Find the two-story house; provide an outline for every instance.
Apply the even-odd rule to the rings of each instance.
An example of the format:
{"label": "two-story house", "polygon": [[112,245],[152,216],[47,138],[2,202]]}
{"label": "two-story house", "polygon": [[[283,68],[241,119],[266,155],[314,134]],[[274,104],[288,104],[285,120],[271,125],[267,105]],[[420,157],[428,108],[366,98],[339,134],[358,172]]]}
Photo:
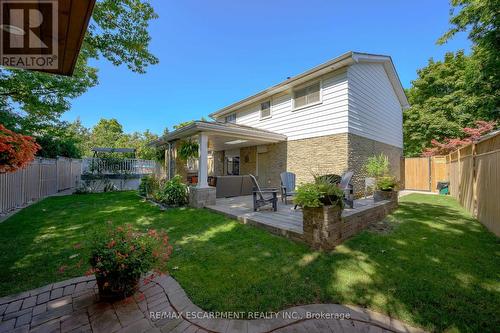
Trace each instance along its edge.
{"label": "two-story house", "polygon": [[[196,173],[199,188],[207,187],[207,176],[255,174],[263,186],[279,186],[281,171],[295,172],[298,184],[313,180],[313,174],[339,174],[348,169],[354,171],[353,182],[358,193],[363,190],[365,177],[363,166],[369,156],[382,153],[389,156],[392,172],[399,178],[403,144],[402,123],[402,113],[409,105],[393,63],[389,56],[350,52],[210,114],[214,122],[199,121],[171,133],[164,139],[167,144],[168,175],[181,174],[186,180],[190,172]],[[200,145],[200,155],[198,163],[187,163],[176,158],[176,148],[182,140],[197,138]]]}

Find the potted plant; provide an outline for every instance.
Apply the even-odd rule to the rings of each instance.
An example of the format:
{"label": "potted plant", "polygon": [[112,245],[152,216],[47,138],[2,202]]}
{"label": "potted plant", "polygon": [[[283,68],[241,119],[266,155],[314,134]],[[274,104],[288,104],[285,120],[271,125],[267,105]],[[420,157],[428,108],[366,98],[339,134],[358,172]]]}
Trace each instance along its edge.
{"label": "potted plant", "polygon": [[379,154],[381,155],[369,157],[364,167],[366,174],[370,177],[377,178],[385,176],[389,173],[389,161],[387,156],[383,154]]}
{"label": "potted plant", "polygon": [[374,192],[374,201],[376,202],[386,200],[397,200],[397,194],[398,196],[397,187],[398,183],[395,177],[391,176],[385,176],[377,178],[376,189]]}
{"label": "potted plant", "polygon": [[334,248],[339,237],[335,236],[335,233],[340,233],[340,227],[341,217],[343,206],[343,191],[334,184],[328,182],[318,181],[317,182],[304,184],[298,187],[294,201],[298,205],[302,207],[303,211],[303,221],[304,237],[306,241],[314,248],[329,250]]}
{"label": "potted plant", "polygon": [[368,176],[375,178],[376,184],[375,189],[373,195],[375,202],[386,200],[390,200],[397,201],[397,187],[398,183],[395,177],[389,175],[389,161],[387,156],[383,154],[379,154],[381,155],[369,157],[365,166],[365,171]]}
{"label": "potted plant", "polygon": [[191,158],[198,158],[199,150],[199,144],[193,140],[189,139],[189,140],[181,142],[178,151],[179,157],[183,160],[187,161]]}
{"label": "potted plant", "polygon": [[106,232],[97,234],[92,238],[90,260],[91,268],[89,274],[95,274],[101,300],[112,301],[125,298],[132,295],[137,289],[138,283],[142,275],[153,270],[153,275],[166,272],[166,263],[171,253],[172,249],[168,241],[168,237],[164,231],[149,230],[146,234],[133,230],[131,226],[127,226],[110,229]]}

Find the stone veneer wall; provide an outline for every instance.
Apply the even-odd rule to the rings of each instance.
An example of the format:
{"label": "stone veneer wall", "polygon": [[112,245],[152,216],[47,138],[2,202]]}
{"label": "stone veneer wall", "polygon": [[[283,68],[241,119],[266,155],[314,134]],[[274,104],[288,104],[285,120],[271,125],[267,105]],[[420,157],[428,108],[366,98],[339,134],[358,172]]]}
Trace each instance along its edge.
{"label": "stone veneer wall", "polygon": [[256,153],[257,149],[256,146],[242,148],[240,148],[240,175],[246,175],[251,174],[256,175]]}
{"label": "stone veneer wall", "polygon": [[287,171],[295,173],[297,178],[297,184],[314,181],[313,174],[336,174],[340,175],[348,168],[348,135],[345,133],[326,136],[290,141],[287,142]]}
{"label": "stone veneer wall", "polygon": [[[272,187],[280,187],[280,173],[286,171],[295,173],[297,177],[297,185],[313,181],[313,174],[336,174],[340,175],[348,169],[354,172],[353,182],[355,189],[355,195],[359,197],[364,194],[364,179],[366,175],[364,171],[364,165],[369,157],[383,153],[389,157],[391,168],[391,173],[399,179],[401,174],[401,166],[402,148],[396,147],[350,133],[342,133],[333,135],[290,141],[274,144],[265,145],[267,152],[259,155],[258,168],[266,169],[266,179],[259,179],[262,185]],[[257,146],[240,148],[240,175],[257,174]],[[214,156],[214,176],[224,175],[224,151],[215,151]],[[176,157],[176,172],[185,180],[187,175],[185,162]]]}
{"label": "stone veneer wall", "polygon": [[221,176],[225,174],[224,171],[224,151],[214,151],[213,154],[214,175],[215,176]]}
{"label": "stone veneer wall", "polygon": [[397,179],[401,179],[401,168],[402,148],[400,148],[377,141],[349,133],[348,136],[348,168],[354,172],[353,181],[356,196],[361,196],[364,192],[364,178],[367,176],[364,170],[364,165],[369,157],[383,153],[389,158],[390,167],[390,171]]}
{"label": "stone veneer wall", "polygon": [[[280,173],[286,171],[287,151],[287,142],[282,142],[282,143],[263,145],[267,151],[259,154],[259,157],[257,157],[257,146],[247,147],[240,149],[240,174],[243,175],[252,174],[254,175],[261,174],[258,180],[261,186],[278,188],[280,185]],[[266,172],[257,172],[257,160],[258,158],[258,166],[259,170],[266,170]]]}
{"label": "stone veneer wall", "polygon": [[258,168],[267,168],[267,179],[259,179],[259,182],[266,187],[270,187],[279,188],[281,183],[280,180],[280,173],[287,171],[287,142],[283,142],[279,143],[267,145],[267,154],[267,158],[263,160],[266,163],[260,163],[263,159],[259,158],[258,164],[259,162]]}

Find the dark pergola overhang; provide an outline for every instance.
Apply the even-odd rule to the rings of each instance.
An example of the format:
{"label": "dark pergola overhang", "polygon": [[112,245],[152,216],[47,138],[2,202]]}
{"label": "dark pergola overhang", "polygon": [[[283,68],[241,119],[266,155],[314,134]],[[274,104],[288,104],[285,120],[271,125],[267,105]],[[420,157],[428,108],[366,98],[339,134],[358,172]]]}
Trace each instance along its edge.
{"label": "dark pergola overhang", "polygon": [[[25,19],[25,28],[17,31],[29,31],[35,33],[45,45],[50,45],[55,39],[57,47],[57,69],[40,68],[32,69],[43,72],[69,76],[73,74],[78,56],[84,39],[96,0],[57,0],[57,34],[54,34],[48,19],[37,28],[28,27]],[[26,7],[29,3],[30,8],[36,7],[43,17],[52,17],[53,10],[52,7],[47,5],[51,1],[43,0],[32,0],[26,1]],[[9,8],[18,8],[23,0],[14,2],[6,0],[0,0],[0,4],[2,4],[3,13],[1,18],[2,27],[9,26],[10,19]],[[24,43],[23,47],[19,48],[19,54],[32,54],[34,49],[30,49],[29,43]],[[5,34],[9,33],[8,29],[2,29],[0,33]],[[22,66],[18,66],[10,64],[10,66],[14,67],[27,68]],[[3,44],[6,44],[6,38],[3,38]]]}
{"label": "dark pergola overhang", "polygon": [[133,153],[135,156],[136,149],[132,148],[119,148],[101,147],[95,147],[91,148],[91,150],[94,154],[94,158],[98,156],[98,153],[122,153],[124,154],[129,153]]}

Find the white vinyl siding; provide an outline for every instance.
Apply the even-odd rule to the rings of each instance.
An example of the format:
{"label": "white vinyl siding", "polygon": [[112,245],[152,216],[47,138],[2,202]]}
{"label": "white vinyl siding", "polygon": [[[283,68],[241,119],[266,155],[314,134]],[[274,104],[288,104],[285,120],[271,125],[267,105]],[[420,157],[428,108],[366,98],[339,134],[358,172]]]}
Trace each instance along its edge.
{"label": "white vinyl siding", "polygon": [[348,128],[349,132],[361,136],[398,147],[403,147],[402,120],[402,109],[393,87],[382,64],[370,63],[359,63],[349,67],[347,76],[349,83],[349,113]]}
{"label": "white vinyl siding", "polygon": [[398,147],[402,147],[402,108],[385,70],[383,64],[371,63],[359,63],[323,76],[301,87],[307,87],[314,83],[320,82],[320,102],[297,109],[294,106],[294,99],[297,95],[297,88],[272,96],[270,112],[272,117],[261,119],[261,103],[269,101],[269,97],[256,103],[237,110],[236,123],[271,131],[286,135],[289,141],[349,132],[361,136]]}
{"label": "white vinyl siding", "polygon": [[262,103],[261,102],[260,112],[260,116],[261,120],[271,117],[271,101],[267,101]]}
{"label": "white vinyl siding", "polygon": [[[336,72],[328,74],[320,78],[322,103],[317,104],[297,110],[293,109],[293,91],[283,93],[272,96],[271,101],[271,111],[272,117],[262,120],[260,116],[261,107],[261,103],[270,99],[268,98],[252,105],[241,108],[237,112],[236,123],[267,130],[286,135],[289,140],[295,140],[341,133],[347,132],[348,124],[347,125],[348,118],[347,114],[348,106],[348,94],[347,73],[345,69]],[[318,83],[318,79],[316,79],[311,83]]]}

